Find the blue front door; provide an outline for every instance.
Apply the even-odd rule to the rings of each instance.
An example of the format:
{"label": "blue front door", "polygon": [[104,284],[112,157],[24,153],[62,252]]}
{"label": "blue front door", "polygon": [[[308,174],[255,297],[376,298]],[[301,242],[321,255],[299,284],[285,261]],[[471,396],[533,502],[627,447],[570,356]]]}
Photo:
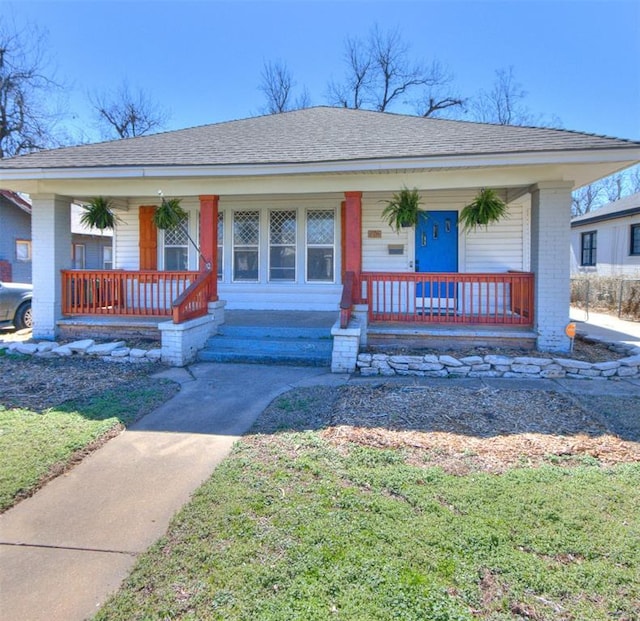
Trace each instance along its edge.
{"label": "blue front door", "polygon": [[[421,213],[415,232],[415,272],[458,272],[458,230],[457,225],[458,211],[428,211]],[[447,288],[444,282],[440,284],[441,292],[431,291],[430,283],[425,283],[424,293],[421,284],[416,285],[416,297],[454,297],[454,284],[450,282]]]}

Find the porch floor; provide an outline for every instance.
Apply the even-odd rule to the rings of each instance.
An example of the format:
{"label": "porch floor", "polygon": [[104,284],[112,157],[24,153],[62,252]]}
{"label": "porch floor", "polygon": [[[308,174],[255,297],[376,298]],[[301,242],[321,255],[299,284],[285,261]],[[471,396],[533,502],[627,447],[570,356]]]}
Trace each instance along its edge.
{"label": "porch floor", "polygon": [[338,319],[338,311],[294,311],[246,310],[225,310],[225,320],[224,325],[231,326],[276,327],[311,328],[325,328],[330,330]]}

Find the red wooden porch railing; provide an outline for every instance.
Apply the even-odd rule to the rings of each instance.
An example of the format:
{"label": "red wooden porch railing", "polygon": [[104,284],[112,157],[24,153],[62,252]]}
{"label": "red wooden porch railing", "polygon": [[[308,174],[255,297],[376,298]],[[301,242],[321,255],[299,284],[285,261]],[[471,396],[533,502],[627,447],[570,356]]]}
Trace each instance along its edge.
{"label": "red wooden porch railing", "polygon": [[115,270],[62,270],[62,314],[67,316],[78,315],[147,316],[172,316],[172,302],[199,278],[200,273],[193,271],[137,271]]}
{"label": "red wooden porch railing", "polygon": [[173,310],[172,314],[174,323],[181,323],[187,320],[206,315],[208,311],[208,303],[211,298],[211,294],[213,282],[213,273],[210,269],[200,273],[197,279],[179,296],[173,302]]}
{"label": "red wooden porch railing", "polygon": [[533,326],[534,297],[534,274],[526,272],[488,273],[380,273],[364,272],[361,276],[363,296],[369,307],[369,321],[427,322],[436,323],[512,325]]}

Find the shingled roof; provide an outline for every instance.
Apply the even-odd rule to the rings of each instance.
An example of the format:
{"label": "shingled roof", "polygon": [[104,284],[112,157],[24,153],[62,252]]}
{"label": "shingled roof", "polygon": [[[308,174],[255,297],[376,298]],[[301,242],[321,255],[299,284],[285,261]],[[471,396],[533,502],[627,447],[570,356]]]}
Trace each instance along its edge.
{"label": "shingled roof", "polygon": [[640,192],[638,192],[607,204],[586,214],[573,218],[571,223],[572,227],[629,216],[640,213]]}
{"label": "shingled roof", "polygon": [[44,169],[143,166],[206,166],[319,163],[411,158],[430,158],[448,156],[493,155],[637,148],[640,143],[619,139],[563,130],[486,124],[329,107],[316,107],[296,111],[208,125],[135,138],[43,151],[0,161],[0,169]]}

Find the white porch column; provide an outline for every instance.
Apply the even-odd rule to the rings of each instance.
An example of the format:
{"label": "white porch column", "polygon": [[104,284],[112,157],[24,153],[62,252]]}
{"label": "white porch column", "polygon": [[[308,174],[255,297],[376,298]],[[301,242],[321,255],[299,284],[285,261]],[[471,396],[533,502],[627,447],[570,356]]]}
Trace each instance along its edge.
{"label": "white porch column", "polygon": [[535,328],[538,334],[537,343],[538,350],[563,352],[569,351],[570,341],[564,332],[569,319],[570,289],[570,246],[571,182],[539,182],[531,191],[531,269],[535,275]]}
{"label": "white porch column", "polygon": [[32,308],[34,325],[33,332],[34,338],[53,339],[56,335],[57,329],[56,322],[61,316],[61,279],[60,270],[71,268],[71,249],[70,198],[54,195],[32,195],[32,281],[34,289]]}

